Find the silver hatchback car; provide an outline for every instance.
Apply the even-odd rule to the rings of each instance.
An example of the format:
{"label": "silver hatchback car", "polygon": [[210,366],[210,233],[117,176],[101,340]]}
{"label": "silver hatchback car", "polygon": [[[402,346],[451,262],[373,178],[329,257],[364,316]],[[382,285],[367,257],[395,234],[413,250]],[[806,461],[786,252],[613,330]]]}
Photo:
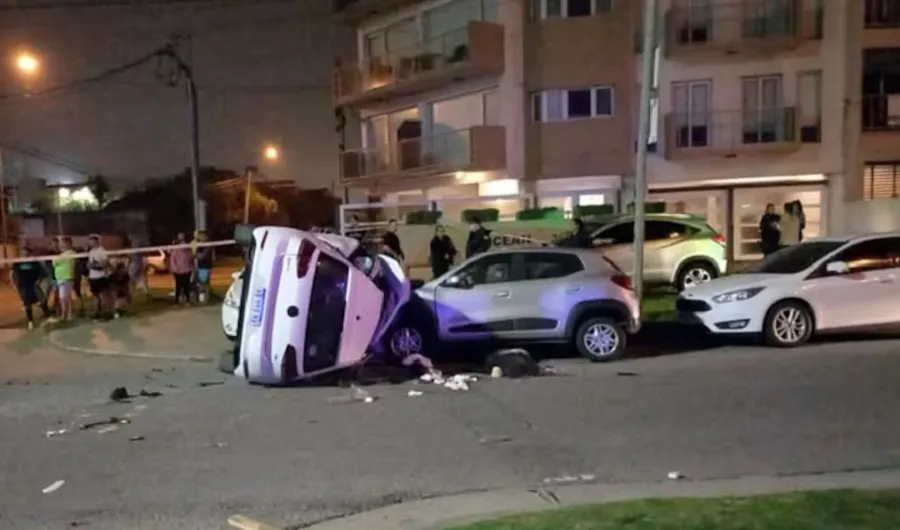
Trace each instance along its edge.
{"label": "silver hatchback car", "polygon": [[[707,282],[724,274],[727,268],[726,247],[725,238],[713,229],[704,218],[683,214],[647,214],[645,225],[644,268],[644,281],[649,284],[672,285],[680,291],[698,284]],[[627,273],[633,271],[634,261],[634,215],[619,215],[610,217],[598,223],[591,223],[591,247],[600,250]],[[560,243],[565,247],[575,240]]]}
{"label": "silver hatchback car", "polygon": [[443,275],[420,287],[397,327],[387,334],[387,344],[393,353],[401,357],[418,351],[427,352],[442,345],[476,342],[520,344],[537,342],[572,344],[582,356],[594,361],[610,361],[624,354],[628,334],[636,332],[640,326],[640,305],[631,288],[630,278],[609,259],[593,250],[543,247],[524,249],[499,249],[470,258]]}

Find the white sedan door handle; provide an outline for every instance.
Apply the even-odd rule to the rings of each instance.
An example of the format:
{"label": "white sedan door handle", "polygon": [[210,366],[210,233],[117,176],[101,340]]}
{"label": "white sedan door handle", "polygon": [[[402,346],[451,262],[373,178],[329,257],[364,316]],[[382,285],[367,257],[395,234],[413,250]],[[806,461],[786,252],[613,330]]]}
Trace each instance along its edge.
{"label": "white sedan door handle", "polygon": [[566,294],[574,294],[578,293],[582,291],[582,287],[580,286],[576,286],[578,287],[571,287],[566,289]]}
{"label": "white sedan door handle", "polygon": [[510,296],[510,292],[508,291],[500,291],[495,294],[495,297],[502,298],[509,298]]}

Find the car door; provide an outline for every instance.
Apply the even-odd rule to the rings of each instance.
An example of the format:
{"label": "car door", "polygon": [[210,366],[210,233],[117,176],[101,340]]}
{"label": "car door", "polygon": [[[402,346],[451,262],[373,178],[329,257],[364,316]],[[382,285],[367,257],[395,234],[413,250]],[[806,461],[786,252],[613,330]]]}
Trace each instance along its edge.
{"label": "car door", "polygon": [[630,220],[603,227],[592,235],[592,247],[597,248],[629,274],[633,273],[634,265],[634,220]]}
{"label": "car door", "polygon": [[[900,321],[897,299],[900,295],[900,237],[886,237],[866,240],[849,246],[824,262],[808,276],[802,288],[803,297],[814,307],[818,329],[831,329],[854,328],[894,323]],[[846,271],[835,273],[827,272],[828,263],[841,262],[848,264]]]}
{"label": "car door", "polygon": [[679,246],[687,240],[689,227],[681,223],[665,220],[654,219],[645,221],[645,230],[644,278],[649,281],[669,283],[673,275],[673,269],[677,264],[680,251]]}
{"label": "car door", "polygon": [[437,317],[439,333],[443,340],[486,340],[494,337],[499,333],[511,332],[514,328],[514,314],[512,298],[514,282],[513,253],[500,252],[485,254],[468,263],[452,274],[435,289],[435,312]]}
{"label": "car door", "polygon": [[575,254],[549,251],[525,252],[521,253],[522,272],[512,289],[512,300],[515,312],[515,323],[514,330],[508,334],[509,338],[522,340],[551,338],[564,335],[564,330],[570,310],[583,296],[584,287],[577,280],[577,274],[584,269],[584,265]]}

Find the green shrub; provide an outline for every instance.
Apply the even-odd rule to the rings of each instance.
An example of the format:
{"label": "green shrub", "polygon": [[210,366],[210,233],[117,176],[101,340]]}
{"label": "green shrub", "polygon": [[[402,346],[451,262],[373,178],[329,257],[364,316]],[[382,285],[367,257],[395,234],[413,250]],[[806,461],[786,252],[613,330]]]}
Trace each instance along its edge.
{"label": "green shrub", "polygon": [[484,209],[467,209],[462,212],[461,219],[464,223],[470,223],[476,216],[482,223],[495,222],[499,220],[499,210],[495,208],[486,208]]}
{"label": "green shrub", "polygon": [[564,212],[558,208],[554,207],[545,207],[543,208],[536,208],[523,210],[516,213],[516,220],[524,221],[533,220],[560,219],[564,219],[565,217]]}
{"label": "green shrub", "polygon": [[413,225],[432,225],[437,223],[442,215],[442,211],[421,210],[408,213],[406,216],[406,224]]}
{"label": "green shrub", "polygon": [[615,213],[615,209],[614,205],[608,204],[603,204],[599,205],[580,205],[575,207],[574,212],[575,217],[585,219],[585,218],[609,215]]}
{"label": "green shrub", "polygon": [[[645,202],[645,213],[652,214],[665,213],[667,202]],[[629,203],[626,210],[630,213],[634,213],[634,203]]]}

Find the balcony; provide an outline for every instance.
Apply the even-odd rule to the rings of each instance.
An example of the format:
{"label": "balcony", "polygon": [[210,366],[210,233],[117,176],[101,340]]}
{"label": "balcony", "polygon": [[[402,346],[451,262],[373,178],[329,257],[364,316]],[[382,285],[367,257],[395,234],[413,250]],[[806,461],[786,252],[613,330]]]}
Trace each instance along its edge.
{"label": "balcony", "polygon": [[668,10],[665,17],[666,45],[666,57],[679,60],[700,59],[720,59],[724,56],[751,57],[765,56],[790,51],[809,41],[820,39],[822,34],[822,11],[799,9],[800,0],[749,0],[733,3],[714,3],[709,6],[691,6],[684,0],[676,0],[675,5]]}
{"label": "balcony", "polygon": [[717,157],[732,158],[740,155],[789,153],[798,150],[802,144],[798,131],[795,107],[784,108],[688,113],[670,113],[665,118],[665,130],[666,134],[665,157],[670,160],[698,157]]}
{"label": "balcony", "polygon": [[895,48],[900,46],[900,4],[892,0],[865,0],[864,28],[861,38],[861,45],[863,49],[872,49]]}
{"label": "balcony", "polygon": [[348,151],[341,154],[341,173],[343,182],[353,182],[368,178],[383,178],[424,177],[461,171],[488,171],[504,169],[506,165],[505,129],[501,126],[476,126],[468,129],[455,130],[429,136],[398,141],[388,146]]}
{"label": "balcony", "polygon": [[365,19],[398,9],[410,5],[418,4],[422,0],[332,0],[331,4],[332,8],[332,13],[346,23],[351,24],[356,24]]}
{"label": "balcony", "polygon": [[900,94],[871,94],[862,96],[862,113],[861,120],[863,133],[860,138],[859,148],[864,157],[874,159],[897,158],[897,154],[900,150]]}
{"label": "balcony", "polygon": [[408,50],[397,52],[388,57],[372,59],[338,67],[335,73],[335,98],[338,105],[363,105],[446,86],[449,82],[502,73],[504,68],[504,31],[502,25],[481,21],[472,21],[465,27],[444,34],[424,42]]}

